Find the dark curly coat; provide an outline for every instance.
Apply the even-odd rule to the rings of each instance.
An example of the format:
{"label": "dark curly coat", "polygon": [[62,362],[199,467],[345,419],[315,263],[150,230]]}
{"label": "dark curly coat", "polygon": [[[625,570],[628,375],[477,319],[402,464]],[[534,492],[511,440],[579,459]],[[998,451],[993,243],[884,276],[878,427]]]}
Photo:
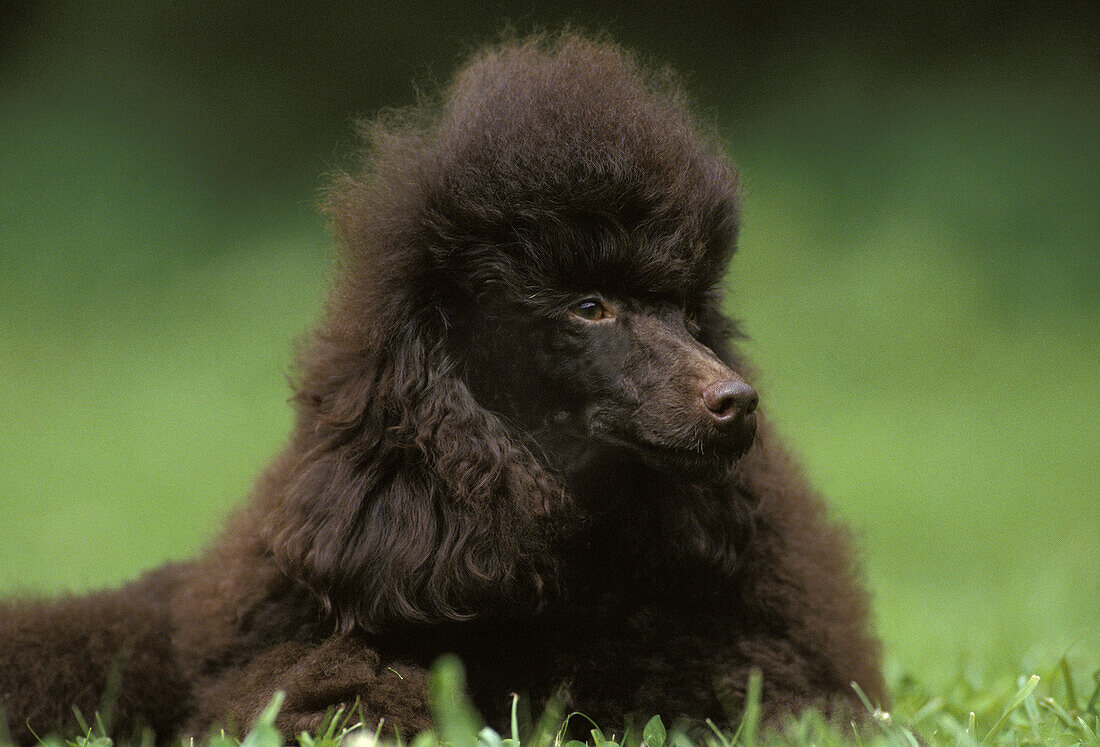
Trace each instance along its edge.
{"label": "dark curly coat", "polygon": [[289,734],[316,726],[328,707],[360,699],[365,715],[412,733],[429,725],[424,669],[442,652],[455,652],[467,663],[471,695],[492,723],[503,721],[512,691],[540,701],[559,691],[567,705],[610,727],[644,714],[724,720],[739,707],[751,669],[762,670],[767,714],[852,701],[851,681],[881,700],[876,643],[866,635],[867,600],[854,580],[848,534],[828,521],[756,406],[749,369],[734,347],[738,330],[723,314],[722,281],[738,232],[738,180],[716,137],[695,124],[671,75],[646,73],[612,44],[568,35],[505,42],[476,54],[438,101],[372,124],[365,172],[339,180],[329,205],[346,252],[323,321],[301,359],[293,437],[219,541],[199,560],[160,569],[119,590],[53,602],[8,602],[0,611],[0,686],[12,735],[19,743],[71,723],[70,705],[91,713],[108,690],[116,732],[151,726],[161,735],[201,733],[213,722],[247,725],[278,689],[288,693],[279,724]]}

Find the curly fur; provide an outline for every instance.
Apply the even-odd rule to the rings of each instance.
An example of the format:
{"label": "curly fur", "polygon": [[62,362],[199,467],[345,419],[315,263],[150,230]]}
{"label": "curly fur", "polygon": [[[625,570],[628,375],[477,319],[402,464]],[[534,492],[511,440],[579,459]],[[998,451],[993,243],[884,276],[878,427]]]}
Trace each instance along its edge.
{"label": "curly fur", "polygon": [[[296,424],[288,447],[260,479],[252,499],[203,558],[154,572],[119,590],[55,602],[11,601],[0,607],[0,686],[12,736],[18,743],[63,727],[73,702],[89,714],[109,691],[115,732],[153,727],[161,736],[202,733],[212,722],[248,725],[277,688],[288,693],[279,724],[289,735],[316,726],[329,706],[360,700],[365,714],[412,733],[429,725],[424,670],[441,652],[456,652],[467,662],[471,693],[490,721],[505,719],[511,691],[543,700],[555,693],[602,724],[623,724],[636,715],[717,719],[736,712],[751,670],[762,670],[767,714],[850,703],[852,680],[881,700],[876,643],[865,634],[866,601],[854,580],[848,536],[831,523],[759,413],[739,415],[742,428],[733,437],[699,405],[699,389],[711,380],[740,383],[752,373],[736,352],[737,328],[722,314],[722,283],[738,231],[738,180],[715,135],[695,123],[671,74],[646,72],[613,44],[568,34],[502,42],[473,56],[438,101],[382,118],[368,128],[364,172],[339,179],[328,202],[344,255],[324,318],[300,360]],[[592,296],[613,319],[579,320],[577,302]]]}

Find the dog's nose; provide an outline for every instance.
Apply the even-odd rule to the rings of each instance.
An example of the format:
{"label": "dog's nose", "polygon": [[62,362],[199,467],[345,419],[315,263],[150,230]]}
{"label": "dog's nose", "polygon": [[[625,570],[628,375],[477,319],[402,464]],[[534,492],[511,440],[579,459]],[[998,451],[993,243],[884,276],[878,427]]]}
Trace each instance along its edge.
{"label": "dog's nose", "polygon": [[744,418],[753,413],[758,403],[758,395],[754,388],[742,380],[722,380],[712,383],[703,390],[702,395],[703,404],[719,424],[732,423],[739,418]]}
{"label": "dog's nose", "polygon": [[709,385],[702,391],[702,401],[707,411],[713,418],[712,422],[723,435],[738,454],[744,454],[754,441],[756,427],[756,419],[754,412],[758,404],[758,395],[754,388],[739,378],[730,380],[720,380]]}

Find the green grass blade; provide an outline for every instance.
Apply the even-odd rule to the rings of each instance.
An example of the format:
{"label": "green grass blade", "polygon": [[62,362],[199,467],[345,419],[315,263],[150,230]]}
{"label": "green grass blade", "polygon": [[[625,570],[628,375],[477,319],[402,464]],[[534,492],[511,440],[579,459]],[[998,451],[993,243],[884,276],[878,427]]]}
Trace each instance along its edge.
{"label": "green grass blade", "polygon": [[735,743],[749,747],[755,746],[757,729],[761,717],[762,703],[762,688],[763,676],[760,670],[754,668],[750,673],[746,691],[744,712],[734,738]]}
{"label": "green grass blade", "polygon": [[483,725],[483,721],[470,703],[465,693],[465,676],[463,667],[455,656],[443,656],[438,659],[433,667],[429,681],[429,696],[439,740],[457,745],[472,745],[477,743],[479,733]]}
{"label": "green grass blade", "polygon": [[659,715],[655,715],[648,721],[643,729],[642,737],[644,744],[648,747],[664,747],[667,737],[667,732],[663,723]]}
{"label": "green grass blade", "polygon": [[715,735],[721,747],[732,747],[732,742],[726,738],[711,719],[706,719],[705,722]]}
{"label": "green grass blade", "polygon": [[275,720],[285,700],[285,692],[277,691],[272,698],[241,743],[241,747],[283,747],[284,743],[281,732],[275,725]]}
{"label": "green grass blade", "polygon": [[1065,686],[1067,706],[1070,711],[1077,711],[1077,699],[1072,674],[1066,657],[1064,653],[1059,662],[1059,668],[1061,672]]}
{"label": "green grass blade", "polygon": [[1038,685],[1040,680],[1039,675],[1032,675],[1027,682],[1016,694],[1004,710],[1000,718],[994,724],[980,744],[983,745],[989,744],[1012,712],[1024,702],[1034,691]]}

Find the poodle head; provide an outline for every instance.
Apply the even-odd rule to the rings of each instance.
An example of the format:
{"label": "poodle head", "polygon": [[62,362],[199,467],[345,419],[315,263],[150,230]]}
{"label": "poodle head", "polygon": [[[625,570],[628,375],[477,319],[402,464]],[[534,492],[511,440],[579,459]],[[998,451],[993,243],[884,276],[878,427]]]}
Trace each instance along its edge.
{"label": "poodle head", "polygon": [[[562,469],[606,455],[631,456],[654,468],[704,480],[730,468],[753,440],[755,397],[726,344],[735,329],[721,314],[721,278],[734,249],[738,225],[737,176],[714,137],[694,123],[671,73],[647,74],[616,46],[568,35],[508,43],[482,51],[458,75],[435,110],[397,127],[392,121],[374,130],[374,170],[369,180],[345,184],[335,217],[349,246],[369,270],[356,274],[375,287],[387,281],[390,312],[406,306],[406,318],[430,304],[449,358],[463,374],[478,401],[535,443],[533,448]],[[393,298],[393,289],[406,289],[403,299]]]}
{"label": "poodle head", "polygon": [[264,521],[271,553],[287,571],[313,587],[346,627],[381,628],[393,620],[463,619],[496,606],[537,607],[561,578],[556,543],[597,512],[584,487],[591,478],[662,479],[669,487],[666,525],[684,529],[678,542],[727,571],[745,534],[742,509],[708,499],[703,486],[728,477],[754,438],[756,397],[729,345],[737,330],[722,314],[721,279],[734,249],[738,225],[738,179],[715,138],[694,122],[670,73],[649,74],[611,43],[567,35],[504,42],[478,53],[437,101],[383,117],[368,128],[365,172],[338,181],[329,204],[345,252],[326,318],[301,360],[296,439],[271,479],[273,500]]}

